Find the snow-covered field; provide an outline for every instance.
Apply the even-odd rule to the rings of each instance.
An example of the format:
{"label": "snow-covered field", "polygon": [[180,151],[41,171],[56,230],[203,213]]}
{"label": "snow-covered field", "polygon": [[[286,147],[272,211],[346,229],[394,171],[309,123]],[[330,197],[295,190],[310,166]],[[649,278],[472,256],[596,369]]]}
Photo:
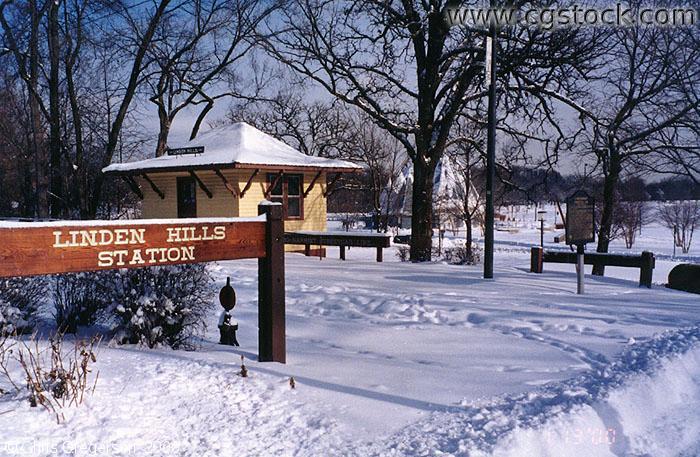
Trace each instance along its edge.
{"label": "snow-covered field", "polygon": [[[660,253],[652,290],[637,287],[638,270],[610,269],[608,278],[586,278],[586,296],[577,296],[573,265],[546,266],[543,275],[529,274],[529,245],[540,240],[534,225],[516,233],[498,232],[495,280],[482,280],[480,266],[455,266],[442,263],[416,264],[398,262],[391,247],[382,263],[375,263],[372,249],[350,248],[345,262],[337,260],[337,249],[330,248],[328,259],[286,256],[288,364],[257,363],[257,263],[253,260],[221,262],[214,266],[219,287],[229,275],[238,295],[239,349],[218,345],[217,310],[210,316],[209,329],[198,351],[153,350],[102,345],[96,366],[100,373],[96,391],[81,407],[66,410],[66,421],[58,426],[50,415],[8,396],[0,397],[0,456],[19,455],[179,456],[346,455],[661,456],[700,455],[700,297],[661,287],[673,263],[660,227],[645,229],[637,249],[649,248]],[[239,377],[240,355],[244,355],[251,377]],[[290,389],[289,378],[293,376],[297,387]],[[688,256],[700,256],[697,246]]]}

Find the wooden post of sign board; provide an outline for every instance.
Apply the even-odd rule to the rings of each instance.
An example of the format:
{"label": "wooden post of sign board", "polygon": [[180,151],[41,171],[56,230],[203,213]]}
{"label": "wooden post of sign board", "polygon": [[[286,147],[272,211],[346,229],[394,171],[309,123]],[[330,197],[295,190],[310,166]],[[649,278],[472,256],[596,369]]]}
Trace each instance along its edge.
{"label": "wooden post of sign board", "polygon": [[537,247],[533,246],[531,249],[531,262],[530,271],[534,273],[543,273],[543,255],[544,251],[542,247],[537,246]]}
{"label": "wooden post of sign board", "polygon": [[285,295],[284,232],[283,209],[281,204],[265,202],[258,205],[258,214],[266,214],[265,246],[266,256],[258,259],[259,349],[259,361],[271,361],[286,363],[285,324]]}
{"label": "wooden post of sign board", "polygon": [[640,279],[639,283],[640,287],[643,286],[648,288],[652,288],[653,271],[655,264],[654,254],[652,252],[644,251],[641,255]]}

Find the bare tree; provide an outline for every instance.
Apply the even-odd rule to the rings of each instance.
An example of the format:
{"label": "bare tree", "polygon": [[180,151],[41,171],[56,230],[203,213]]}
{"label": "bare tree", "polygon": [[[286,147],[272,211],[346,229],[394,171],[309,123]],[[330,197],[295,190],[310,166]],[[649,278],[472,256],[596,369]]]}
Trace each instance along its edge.
{"label": "bare tree", "polygon": [[615,231],[619,232],[621,237],[624,239],[626,248],[631,249],[635,242],[637,236],[641,231],[642,227],[646,224],[647,220],[645,216],[644,202],[640,201],[622,201],[616,206],[615,215]]}
{"label": "bare tree", "polygon": [[[696,122],[700,100],[697,87],[700,82],[700,48],[692,45],[692,36],[687,29],[674,28],[628,27],[613,30],[609,37],[605,67],[588,87],[589,94],[583,103],[569,103],[580,115],[581,119],[586,125],[585,136],[577,138],[578,147],[584,154],[593,155],[604,178],[600,224],[598,230],[597,252],[607,252],[614,233],[616,194],[623,172],[653,159],[653,155],[661,149],[669,151],[676,150],[675,144],[669,142],[669,135],[691,122]],[[593,273],[599,275],[605,274],[603,264],[594,266]],[[686,90],[687,86],[695,87],[695,91]]]}
{"label": "bare tree", "polygon": [[363,164],[365,168],[366,177],[362,186],[363,190],[371,195],[374,222],[374,226],[377,231],[388,231],[389,213],[394,204],[398,191],[398,177],[405,165],[406,159],[403,149],[396,139],[369,121],[365,114],[359,113],[352,117],[348,134],[348,141],[344,143],[340,150],[340,157]]}
{"label": "bare tree", "polygon": [[[150,100],[158,107],[159,131],[156,149],[156,156],[164,155],[172,122],[183,109],[203,105],[191,129],[190,140],[196,136],[206,116],[212,109],[216,100],[228,97],[256,99],[264,82],[244,78],[255,69],[250,60],[246,61],[254,44],[254,31],[261,21],[279,5],[275,1],[237,0],[196,0],[180,14],[168,16],[159,26],[153,44],[148,50],[149,57],[153,59],[156,69],[149,81],[151,88]],[[248,64],[245,72],[240,70],[244,63]],[[252,88],[243,87],[252,81]]]}
{"label": "bare tree", "polygon": [[[110,163],[116,151],[123,146],[121,132],[129,117],[131,104],[144,80],[146,69],[152,62],[146,55],[161,21],[181,9],[183,4],[171,5],[170,0],[155,0],[147,5],[143,2],[137,6],[124,1],[100,2],[93,0],[3,0],[0,4],[0,19],[4,48],[12,58],[10,63],[20,78],[29,108],[28,123],[29,144],[35,158],[34,180],[37,197],[35,214],[39,216],[95,218],[100,204],[104,178],[100,170]],[[99,75],[101,64],[100,58],[109,60],[105,65],[114,76],[109,79],[109,87],[102,93]]]}
{"label": "bare tree", "polygon": [[231,122],[244,121],[291,145],[306,155],[322,157],[339,157],[348,153],[350,149],[344,146],[350,139],[350,132],[353,127],[352,120],[347,110],[328,100],[309,100],[309,94],[290,84],[276,93],[260,100],[242,102],[231,107],[228,117]]}
{"label": "bare tree", "polygon": [[[464,185],[460,190],[459,194],[461,205],[451,207],[452,216],[464,223],[466,240],[465,246],[467,258],[473,258],[473,226],[475,222],[483,227],[484,219],[484,209],[485,199],[484,192],[476,191],[483,188],[483,179],[479,179],[480,173],[483,169],[483,152],[484,141],[483,137],[469,135],[470,141],[456,141],[450,153],[454,158],[457,171],[460,175]],[[464,124],[460,124],[460,128],[464,128]]]}
{"label": "bare tree", "polygon": [[689,252],[695,230],[700,226],[700,204],[696,201],[679,201],[670,203],[660,204],[657,213],[659,218],[665,226],[673,231],[674,237],[674,242],[676,246],[680,247],[685,255]]}
{"label": "bare tree", "polygon": [[[18,5],[9,0],[3,0],[0,4],[0,24],[3,30],[3,45],[13,57],[15,66],[20,77],[26,86],[30,111],[31,144],[35,162],[36,184],[36,197],[35,216],[46,217],[49,211],[48,167],[44,167],[42,153],[45,135],[42,120],[48,119],[48,110],[42,97],[39,84],[41,76],[42,56],[40,52],[40,43],[44,38],[41,26],[52,1],[27,0],[26,4]],[[29,17],[27,22],[27,12]]]}
{"label": "bare tree", "polygon": [[[483,32],[469,28],[449,28],[443,18],[448,2],[440,0],[423,1],[395,0],[380,2],[361,0],[294,0],[285,8],[282,16],[270,22],[264,45],[270,54],[300,74],[314,81],[335,97],[366,112],[376,125],[386,130],[402,144],[414,167],[411,260],[416,261],[430,260],[431,254],[432,222],[432,183],[435,169],[446,148],[455,119],[466,106],[483,98],[485,94],[483,71]],[[535,87],[555,85],[565,92],[566,86],[556,83],[571,75],[571,68],[581,76],[588,71],[589,53],[592,48],[589,39],[583,40],[578,31],[562,30],[550,33],[539,30],[509,28],[501,31],[499,41],[503,50],[499,76],[508,85],[514,74],[527,75],[527,85]]]}

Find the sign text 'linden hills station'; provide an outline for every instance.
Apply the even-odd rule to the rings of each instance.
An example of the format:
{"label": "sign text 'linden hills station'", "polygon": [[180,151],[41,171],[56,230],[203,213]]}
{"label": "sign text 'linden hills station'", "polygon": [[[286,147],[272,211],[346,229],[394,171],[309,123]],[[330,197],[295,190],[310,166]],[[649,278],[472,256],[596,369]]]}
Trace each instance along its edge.
{"label": "sign text 'linden hills station'", "polygon": [[[178,227],[166,227],[167,234],[166,243],[170,243],[175,246],[106,250],[98,252],[97,261],[97,267],[130,266],[189,261],[195,261],[195,246],[190,244],[182,245],[190,242],[224,240],[226,236],[226,226],[221,226],[182,226]],[[106,228],[104,229],[76,230],[65,231],[61,230],[53,231],[54,242],[53,248],[99,247],[141,245],[147,244],[145,228]]]}

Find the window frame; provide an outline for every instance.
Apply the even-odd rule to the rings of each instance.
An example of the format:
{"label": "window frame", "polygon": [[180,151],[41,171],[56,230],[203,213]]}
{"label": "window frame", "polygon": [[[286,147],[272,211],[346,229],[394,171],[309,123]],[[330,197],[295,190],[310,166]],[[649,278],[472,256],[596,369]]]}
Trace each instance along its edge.
{"label": "window frame", "polygon": [[[268,195],[268,199],[271,201],[277,201],[282,203],[284,216],[284,220],[304,220],[305,215],[304,210],[304,173],[284,173],[280,179],[280,183],[282,187],[282,194],[273,194],[274,189],[271,188]],[[288,210],[289,199],[299,199],[299,216],[290,216]],[[299,178],[299,194],[290,196],[289,193],[289,178]],[[271,185],[279,175],[279,173],[267,173],[267,184]]]}

